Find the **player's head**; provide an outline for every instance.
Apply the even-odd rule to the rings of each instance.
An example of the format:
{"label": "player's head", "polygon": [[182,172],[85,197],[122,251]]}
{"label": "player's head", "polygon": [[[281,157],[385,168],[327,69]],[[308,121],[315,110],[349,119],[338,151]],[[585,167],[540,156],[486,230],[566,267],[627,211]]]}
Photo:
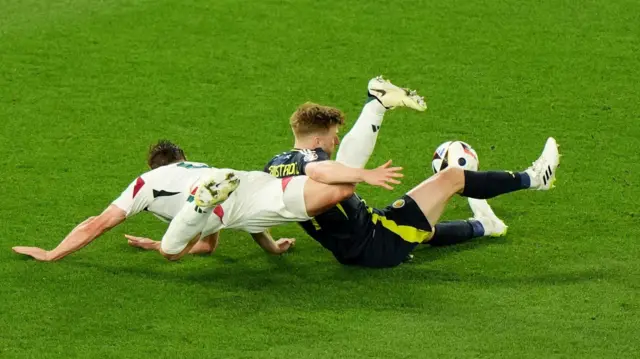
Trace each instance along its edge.
{"label": "player's head", "polygon": [[152,144],[149,149],[148,156],[148,166],[153,169],[173,163],[187,160],[186,159],[184,152],[179,146],[167,140],[159,140],[156,144]]}
{"label": "player's head", "polygon": [[311,149],[317,148],[321,148],[330,155],[331,155],[340,141],[337,134],[339,129],[344,123],[344,115],[339,109],[308,102],[298,107],[291,117],[290,122],[297,144]]}

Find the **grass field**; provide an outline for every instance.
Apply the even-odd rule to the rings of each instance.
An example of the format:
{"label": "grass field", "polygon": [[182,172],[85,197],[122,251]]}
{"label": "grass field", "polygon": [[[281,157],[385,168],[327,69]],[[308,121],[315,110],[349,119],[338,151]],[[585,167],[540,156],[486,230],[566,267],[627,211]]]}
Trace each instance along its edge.
{"label": "grass field", "polygon": [[[640,153],[640,3],[631,0],[441,1],[383,2],[368,1],[108,0],[0,0],[0,158],[2,198],[0,202],[0,358],[640,358],[640,213],[637,206]],[[139,215],[76,254],[55,263],[39,263],[16,255],[9,249],[17,244],[53,248],[75,224],[105,208],[144,169],[147,145],[162,137],[181,143],[191,159],[239,169],[260,169],[272,155],[292,146],[287,119],[298,104],[310,100],[342,108],[352,124],[362,106],[368,79],[381,73],[427,95],[430,108],[426,114],[398,110],[388,114],[371,165],[390,159],[406,168],[404,184],[393,193],[364,186],[358,190],[373,205],[384,206],[430,174],[430,155],[439,142],[462,138],[477,148],[483,169],[522,169],[537,157],[547,136],[556,136],[564,155],[556,191],[516,193],[489,202],[511,228],[505,239],[485,239],[452,248],[416,250],[414,262],[386,271],[343,267],[295,225],[276,228],[273,235],[298,237],[296,250],[280,257],[268,257],[243,232],[225,231],[216,255],[167,263],[161,256],[128,248],[123,233],[160,237],[166,227],[149,215]],[[465,201],[456,197],[445,216],[449,219],[470,217]]]}

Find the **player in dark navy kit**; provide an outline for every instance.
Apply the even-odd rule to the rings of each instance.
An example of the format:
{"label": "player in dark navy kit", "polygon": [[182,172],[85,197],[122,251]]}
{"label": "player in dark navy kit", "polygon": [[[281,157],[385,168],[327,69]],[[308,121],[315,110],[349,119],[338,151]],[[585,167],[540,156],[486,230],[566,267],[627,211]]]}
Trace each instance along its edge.
{"label": "player in dark navy kit", "polygon": [[[354,264],[375,267],[393,266],[402,262],[417,244],[430,239],[431,227],[411,197],[405,196],[386,209],[380,210],[368,207],[356,193],[352,196],[321,214],[301,224],[306,232],[334,254],[337,260],[343,264]],[[265,171],[281,178],[288,176],[306,175],[308,165],[329,160],[330,156],[321,147],[313,150],[297,149],[276,156],[265,166]]]}
{"label": "player in dark navy kit", "polygon": [[[460,168],[450,167],[429,178],[384,209],[371,208],[356,194],[301,224],[306,233],[332,252],[339,263],[372,267],[392,267],[401,264],[419,244],[448,245],[483,236],[500,236],[506,234],[506,226],[493,215],[480,208],[474,210],[474,218],[470,220],[437,223],[447,203],[454,194],[477,199],[488,199],[502,194],[524,189],[547,190],[553,188],[559,156],[555,139],[549,138],[539,159],[525,171],[518,173],[502,171],[482,172],[466,171]],[[339,127],[344,124],[344,115],[337,109],[310,103],[300,106],[292,116],[290,122],[295,138],[295,149],[275,156],[263,169],[274,176],[285,179],[295,176],[306,176],[321,183],[336,184],[335,177],[326,182],[327,175],[338,163],[355,168],[364,168],[373,150],[385,111],[397,107],[408,107],[421,111],[426,109],[423,99],[415,93],[398,87],[379,77],[371,80],[368,89],[369,99],[356,123],[343,140],[335,162],[329,159],[340,141],[337,134]],[[382,168],[392,165],[390,160]],[[391,189],[389,185],[383,187]]]}

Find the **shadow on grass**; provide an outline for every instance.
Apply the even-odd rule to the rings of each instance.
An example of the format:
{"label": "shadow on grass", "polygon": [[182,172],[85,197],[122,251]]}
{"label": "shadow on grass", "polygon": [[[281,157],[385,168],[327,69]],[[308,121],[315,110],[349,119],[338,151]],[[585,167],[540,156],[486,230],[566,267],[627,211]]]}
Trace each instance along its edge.
{"label": "shadow on grass", "polygon": [[[165,291],[170,290],[173,297],[194,296],[194,306],[204,309],[214,306],[232,312],[239,306],[256,313],[283,306],[290,308],[304,308],[308,311],[363,308],[376,311],[432,311],[440,305],[449,305],[456,302],[458,295],[481,288],[507,289],[512,288],[527,290],[537,287],[580,284],[616,277],[615,270],[595,267],[579,269],[561,267],[538,271],[530,265],[520,267],[467,270],[440,260],[448,256],[455,256],[480,247],[504,244],[504,240],[485,239],[450,247],[431,248],[427,246],[415,250],[415,259],[396,268],[374,269],[344,266],[336,262],[327,251],[319,247],[297,251],[281,256],[270,256],[258,250],[241,255],[230,256],[220,253],[207,257],[186,258],[181,262],[170,263],[156,253],[145,253],[129,247],[120,252],[123,256],[106,256],[95,258],[70,257],[59,263],[41,265],[56,267],[54,272],[60,273],[82,269],[104,273],[86,274],[83,280],[92,275],[110,282],[121,277],[125,278],[124,288],[132,283],[139,283],[151,297],[156,296],[164,297]],[[444,269],[440,262],[445,264],[452,270]],[[22,261],[23,257],[17,256],[16,261]]]}
{"label": "shadow on grass", "polygon": [[258,250],[241,257],[233,257],[217,254],[210,257],[211,263],[202,266],[202,262],[194,263],[187,259],[182,263],[165,263],[164,259],[157,257],[153,260],[145,260],[138,265],[120,265],[83,260],[68,262],[68,265],[94,268],[110,274],[135,276],[151,280],[180,282],[249,290],[276,290],[286,288],[309,286],[317,286],[354,288],[358,287],[384,290],[384,286],[411,285],[436,285],[454,282],[487,286],[511,287],[571,284],[606,279],[616,275],[612,272],[595,268],[576,271],[564,271],[542,272],[530,275],[531,271],[512,273],[508,272],[487,274],[477,271],[462,271],[454,272],[438,269],[437,261],[442,257],[449,256],[488,245],[500,245],[505,240],[495,239],[483,239],[455,246],[432,248],[426,246],[416,250],[414,260],[395,268],[375,269],[339,265],[327,252],[320,249],[305,253],[281,256],[268,256]]}
{"label": "shadow on grass", "polygon": [[237,263],[204,268],[193,268],[167,271],[157,268],[131,265],[123,266],[91,262],[75,262],[70,266],[91,268],[114,275],[135,277],[135,281],[147,282],[144,286],[152,298],[156,286],[158,294],[172,290],[171,297],[192,297],[189,301],[196,307],[206,311],[213,307],[230,312],[243,308],[249,313],[271,312],[280,308],[294,308],[305,311],[318,311],[353,310],[390,311],[402,313],[439,311],[438,308],[455,306],[468,293],[481,288],[505,289],[514,288],[526,291],[531,289],[596,281],[612,277],[613,273],[595,269],[533,274],[518,274],[502,276],[486,275],[480,272],[453,273],[431,268],[423,268],[409,264],[399,268],[378,270],[342,266],[338,264],[323,262],[295,264],[286,259],[270,258],[267,265],[248,267],[241,263]]}

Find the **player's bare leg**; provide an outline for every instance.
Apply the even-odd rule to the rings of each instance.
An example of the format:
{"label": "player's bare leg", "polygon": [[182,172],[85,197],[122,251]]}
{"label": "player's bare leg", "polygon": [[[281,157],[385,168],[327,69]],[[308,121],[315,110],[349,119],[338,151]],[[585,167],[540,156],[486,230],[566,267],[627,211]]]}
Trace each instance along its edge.
{"label": "player's bare leg", "polygon": [[416,187],[409,191],[407,195],[411,197],[416,202],[427,219],[432,225],[438,222],[449,200],[464,187],[464,179],[463,170],[459,168],[451,167],[440,172],[429,178]]}
{"label": "player's bare leg", "polygon": [[374,149],[379,131],[386,111],[398,107],[407,107],[419,111],[424,111],[427,107],[423,98],[419,96],[416,92],[401,88],[394,85],[380,76],[370,80],[368,86],[368,100],[363,108],[359,117],[349,132],[343,138],[336,157],[336,161],[355,168],[364,168],[370,157]]}
{"label": "player's bare leg", "polygon": [[340,202],[347,199],[353,195],[355,186],[351,184],[329,185],[317,182],[309,178],[304,185],[304,196],[306,212],[310,217],[314,217],[330,209]]}
{"label": "player's bare leg", "polygon": [[296,176],[283,179],[283,188],[284,190],[283,199],[286,206],[290,212],[298,216],[312,218],[324,212],[333,207],[340,202],[347,199],[353,195],[355,186],[352,184],[325,184],[314,180],[306,176]]}
{"label": "player's bare leg", "polygon": [[557,144],[553,138],[548,138],[541,156],[528,169],[521,173],[505,172],[482,172],[466,171],[459,168],[451,167],[444,170],[433,176],[407,193],[416,202],[425,216],[432,225],[436,224],[439,220],[447,203],[453,195],[458,194],[469,198],[486,199],[523,189],[548,190],[552,188],[555,181],[556,170],[558,166],[560,157]]}

